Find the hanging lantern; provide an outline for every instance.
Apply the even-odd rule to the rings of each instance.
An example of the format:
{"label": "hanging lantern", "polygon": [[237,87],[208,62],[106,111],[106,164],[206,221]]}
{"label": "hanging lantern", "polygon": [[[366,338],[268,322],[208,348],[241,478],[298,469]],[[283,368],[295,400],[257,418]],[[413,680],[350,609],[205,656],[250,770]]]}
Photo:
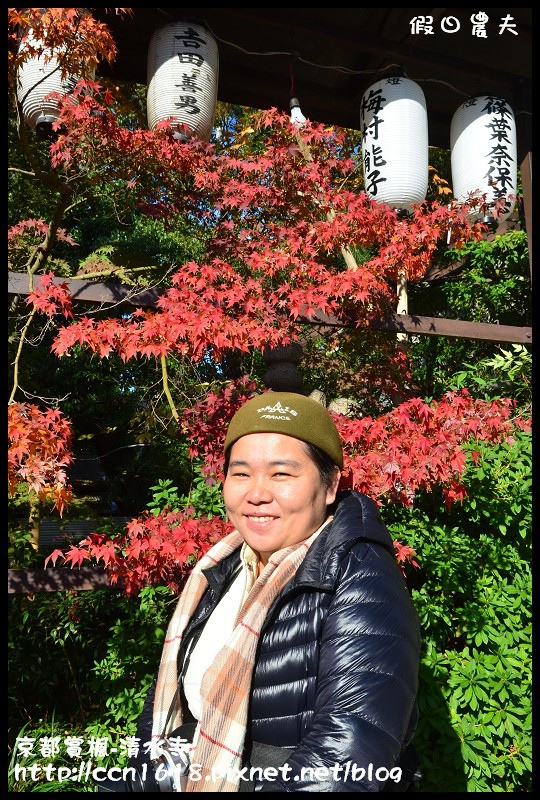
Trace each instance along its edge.
{"label": "hanging lantern", "polygon": [[186,141],[195,136],[205,141],[209,140],[214,120],[217,98],[219,57],[217,45],[210,33],[204,27],[189,22],[176,21],[163,25],[155,31],[150,41],[147,65],[147,108],[148,124],[152,131],[160,121],[170,120],[175,139]]}
{"label": "hanging lantern", "polygon": [[[452,118],[450,135],[452,180],[454,197],[461,203],[475,197],[479,199],[479,206],[469,215],[473,221],[482,218],[487,222],[499,222],[508,218],[513,210],[517,189],[517,159],[516,126],[513,111],[505,100],[486,95],[469,98],[459,107]],[[494,202],[500,198],[507,199],[502,215],[494,219],[492,212]]]}
{"label": "hanging lantern", "polygon": [[[44,138],[50,138],[56,136],[51,127],[59,116],[59,109],[58,100],[48,97],[52,93],[57,93],[64,96],[71,94],[81,75],[72,75],[62,78],[61,61],[61,48],[56,53],[49,48],[45,48],[43,52],[24,61],[19,68],[17,76],[17,98],[22,107],[22,112],[25,123],[35,130],[37,134]],[[20,42],[19,53],[30,46],[34,48],[42,48],[42,42],[33,36],[32,31],[28,31],[25,40]],[[81,9],[81,13],[87,13],[87,9]]]}
{"label": "hanging lantern", "polygon": [[428,184],[428,128],[426,103],[423,92],[416,83],[404,77],[388,77],[375,83],[364,93],[361,106],[362,149],[365,190],[374,200],[386,203],[407,213],[414,204],[422,202],[426,196]]}

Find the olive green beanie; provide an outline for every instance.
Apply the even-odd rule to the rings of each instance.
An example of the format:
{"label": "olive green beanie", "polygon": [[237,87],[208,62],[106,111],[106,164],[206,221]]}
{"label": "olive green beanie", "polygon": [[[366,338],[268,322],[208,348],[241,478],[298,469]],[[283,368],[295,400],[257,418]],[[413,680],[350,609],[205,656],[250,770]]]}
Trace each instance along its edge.
{"label": "olive green beanie", "polygon": [[265,432],[285,434],[316,446],[329,456],[336,465],[341,469],[343,465],[343,453],[340,438],[334,422],[327,410],[318,402],[301,394],[289,392],[275,392],[271,391],[250,399],[235,413],[230,422],[224,446],[225,455],[234,443],[244,435]]}

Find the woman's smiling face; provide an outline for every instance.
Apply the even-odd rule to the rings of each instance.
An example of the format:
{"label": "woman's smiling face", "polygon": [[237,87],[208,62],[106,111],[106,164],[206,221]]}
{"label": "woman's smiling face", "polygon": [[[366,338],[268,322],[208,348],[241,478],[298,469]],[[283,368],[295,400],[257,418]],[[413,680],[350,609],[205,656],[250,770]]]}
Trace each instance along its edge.
{"label": "woman's smiling face", "polygon": [[340,473],[336,467],[335,481],[327,490],[323,484],[318,467],[311,458],[303,441],[283,434],[271,433],[254,433],[243,436],[232,445],[228,469],[223,488],[224,501],[229,519],[250,547],[258,553],[262,563],[266,564],[272,553],[306,539],[322,525],[327,515],[327,506],[335,500]]}

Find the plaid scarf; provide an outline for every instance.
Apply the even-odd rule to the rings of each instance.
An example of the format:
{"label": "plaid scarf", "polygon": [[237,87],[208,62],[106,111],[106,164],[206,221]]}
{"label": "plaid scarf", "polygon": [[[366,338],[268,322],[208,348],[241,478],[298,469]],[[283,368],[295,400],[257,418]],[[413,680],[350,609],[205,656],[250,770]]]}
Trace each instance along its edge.
{"label": "plaid scarf", "polygon": [[[255,582],[242,608],[231,636],[203,677],[201,688],[203,706],[197,743],[191,754],[191,764],[197,766],[197,779],[188,781],[186,792],[239,792],[238,771],[241,767],[253,670],[260,632],[269,608],[284,586],[297,571],[319,529],[308,539],[274,553]],[[162,739],[168,715],[178,685],[177,656],[183,633],[208,584],[201,571],[224,559],[245,541],[237,531],[226,536],[206,553],[194,567],[183,590],[167,631],[157,681],[153,717],[152,739]],[[169,732],[182,724],[180,701],[177,693],[174,711],[168,724]]]}

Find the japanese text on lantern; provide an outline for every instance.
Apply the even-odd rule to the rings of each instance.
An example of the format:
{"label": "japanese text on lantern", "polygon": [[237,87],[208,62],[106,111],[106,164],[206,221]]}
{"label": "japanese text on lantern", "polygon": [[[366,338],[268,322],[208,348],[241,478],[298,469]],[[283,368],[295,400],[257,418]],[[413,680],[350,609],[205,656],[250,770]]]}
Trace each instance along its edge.
{"label": "japanese text on lantern", "polygon": [[[512,112],[505,100],[495,97],[485,96],[485,104],[481,110],[489,115],[486,127],[490,132],[490,148],[486,155],[488,165],[487,180],[492,189],[494,198],[506,197],[513,184],[512,173],[513,159],[510,151],[511,141],[510,134],[512,126]],[[472,98],[463,105],[467,106],[475,106],[479,102],[478,98]]]}
{"label": "japanese text on lantern", "polygon": [[[182,51],[177,53],[180,64],[192,65],[195,67],[190,74],[183,71],[181,83],[174,85],[181,91],[177,101],[174,105],[179,110],[185,110],[185,112],[192,115],[199,114],[201,109],[197,104],[197,99],[194,95],[195,92],[203,93],[203,88],[197,84],[197,78],[200,74],[200,70],[204,63],[204,59],[201,54],[194,52],[186,52]],[[193,28],[187,27],[183,33],[175,35],[175,39],[181,42],[184,48],[192,48],[196,50],[202,45],[205,46],[207,44],[205,40],[201,38]]]}

